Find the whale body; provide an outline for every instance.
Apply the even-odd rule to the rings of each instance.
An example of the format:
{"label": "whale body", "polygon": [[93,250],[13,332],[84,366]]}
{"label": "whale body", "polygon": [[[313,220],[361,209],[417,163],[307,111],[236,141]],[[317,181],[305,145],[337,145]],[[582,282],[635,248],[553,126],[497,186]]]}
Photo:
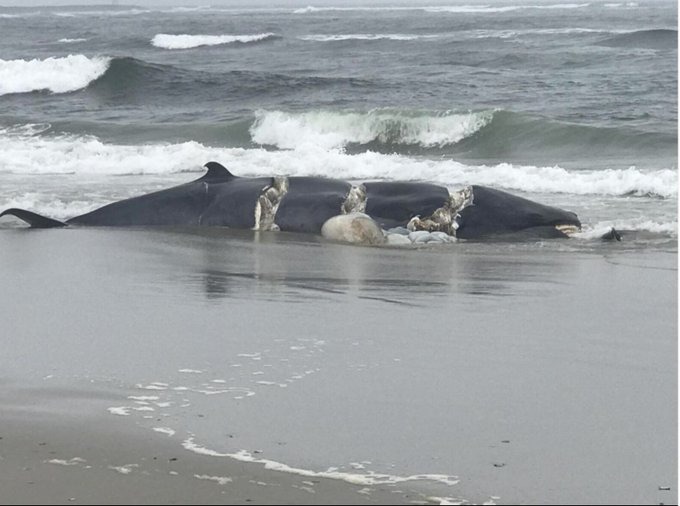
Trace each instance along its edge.
{"label": "whale body", "polygon": [[[575,213],[538,203],[495,189],[474,185],[452,193],[445,187],[423,182],[371,182],[355,185],[343,180],[318,177],[237,177],[217,162],[208,162],[206,174],[197,180],[167,189],[111,203],[88,213],[61,222],[26,210],[14,208],[5,210],[0,216],[12,215],[26,222],[33,228],[50,228],[70,226],[127,227],[177,227],[208,226],[321,234],[334,240],[375,244],[404,242],[397,240],[388,241],[386,231],[396,230],[407,235],[419,231],[438,232],[430,238],[483,239],[517,234],[543,238],[564,237],[582,226]],[[377,232],[383,231],[384,239]]]}

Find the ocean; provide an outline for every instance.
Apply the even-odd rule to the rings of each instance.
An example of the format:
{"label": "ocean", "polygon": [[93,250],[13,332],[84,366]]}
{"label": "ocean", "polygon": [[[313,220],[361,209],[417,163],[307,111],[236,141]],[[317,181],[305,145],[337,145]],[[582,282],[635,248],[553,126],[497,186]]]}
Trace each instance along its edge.
{"label": "ocean", "polygon": [[[217,161],[239,176],[324,176],[356,181],[428,181],[456,190],[472,184],[485,185],[578,213],[584,231],[566,240],[465,242],[409,248],[375,248],[335,244],[312,235],[215,229],[83,229],[25,230],[9,217],[0,220],[0,463],[1,502],[120,501],[99,492],[118,488],[139,502],[173,501],[173,485],[199,503],[241,497],[256,503],[319,503],[376,502],[383,491],[399,503],[622,503],[677,503],[677,77],[677,6],[675,2],[530,0],[313,4],[309,5],[168,7],[120,6],[0,7],[0,208],[21,207],[58,219],[70,218],[117,200],[191,181],[203,175],[205,162]],[[599,240],[612,226],[622,233],[622,243]]]}
{"label": "ocean", "polygon": [[677,8],[673,2],[457,4],[248,8],[102,6],[0,9],[0,207],[23,207],[58,218],[68,218],[115,200],[193,179],[210,159],[220,162],[238,175],[316,175],[358,180],[419,180],[436,182],[455,190],[471,183],[492,186],[577,212],[587,230],[622,229],[645,233],[651,241],[677,238]]}

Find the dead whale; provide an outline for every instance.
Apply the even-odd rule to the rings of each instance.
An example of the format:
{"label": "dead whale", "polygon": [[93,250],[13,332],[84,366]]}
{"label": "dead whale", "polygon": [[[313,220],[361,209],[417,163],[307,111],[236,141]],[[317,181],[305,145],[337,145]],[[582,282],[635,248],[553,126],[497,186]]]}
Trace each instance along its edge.
{"label": "dead whale", "polygon": [[321,234],[330,239],[351,242],[376,244],[388,242],[385,230],[400,230],[407,234],[423,231],[439,233],[432,238],[484,239],[514,234],[542,238],[564,237],[580,229],[581,224],[575,213],[538,203],[495,189],[474,185],[455,192],[434,184],[419,182],[369,182],[357,185],[343,180],[318,177],[237,177],[216,161],[205,164],[207,173],[197,180],[167,189],[115,202],[62,222],[26,210],[14,208],[5,210],[0,216],[13,215],[35,228],[50,228],[71,226],[124,227],[185,227],[202,226]]}

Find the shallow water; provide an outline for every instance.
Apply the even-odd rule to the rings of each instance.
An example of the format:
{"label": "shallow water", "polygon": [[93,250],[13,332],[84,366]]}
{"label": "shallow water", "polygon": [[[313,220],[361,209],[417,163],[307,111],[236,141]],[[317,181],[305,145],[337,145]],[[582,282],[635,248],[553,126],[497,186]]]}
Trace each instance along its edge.
{"label": "shallow water", "polygon": [[[334,467],[335,478],[368,484],[379,473],[388,484],[413,475],[430,475],[401,485],[429,495],[473,501],[530,502],[647,502],[659,500],[659,488],[676,479],[677,254],[644,248],[623,252],[609,244],[591,252],[565,250],[560,240],[537,245],[497,244],[459,244],[410,250],[342,246],[287,234],[214,231],[117,231],[95,230],[3,231],[0,245],[3,327],[2,381],[10,391],[18,385],[92,391],[92,409],[102,410],[101,392],[106,392],[108,416],[128,418],[131,424],[164,431],[179,449],[266,463],[293,473],[322,473]],[[87,397],[51,396],[44,411],[87,410]]]}

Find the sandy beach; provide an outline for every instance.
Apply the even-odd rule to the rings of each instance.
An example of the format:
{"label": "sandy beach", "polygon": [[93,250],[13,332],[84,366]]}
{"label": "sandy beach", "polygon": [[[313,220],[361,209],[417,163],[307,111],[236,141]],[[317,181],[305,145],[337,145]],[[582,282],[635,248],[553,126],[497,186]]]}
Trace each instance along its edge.
{"label": "sandy beach", "polygon": [[0,503],[383,503],[442,502],[648,504],[677,502],[677,253],[674,247],[556,241],[537,244],[467,243],[410,250],[343,246],[304,236],[211,230],[66,230],[36,231],[0,230],[0,266],[3,352],[0,357]]}
{"label": "sandy beach", "polygon": [[[20,415],[3,416],[0,451],[3,458],[0,462],[1,504],[282,504],[315,504],[319,501],[335,504],[390,504],[420,498],[375,488],[370,490],[329,479],[309,478],[265,470],[262,466],[251,465],[202,457],[182,450],[160,436],[101,417],[92,416]],[[24,393],[22,398],[36,400],[36,392]]]}

